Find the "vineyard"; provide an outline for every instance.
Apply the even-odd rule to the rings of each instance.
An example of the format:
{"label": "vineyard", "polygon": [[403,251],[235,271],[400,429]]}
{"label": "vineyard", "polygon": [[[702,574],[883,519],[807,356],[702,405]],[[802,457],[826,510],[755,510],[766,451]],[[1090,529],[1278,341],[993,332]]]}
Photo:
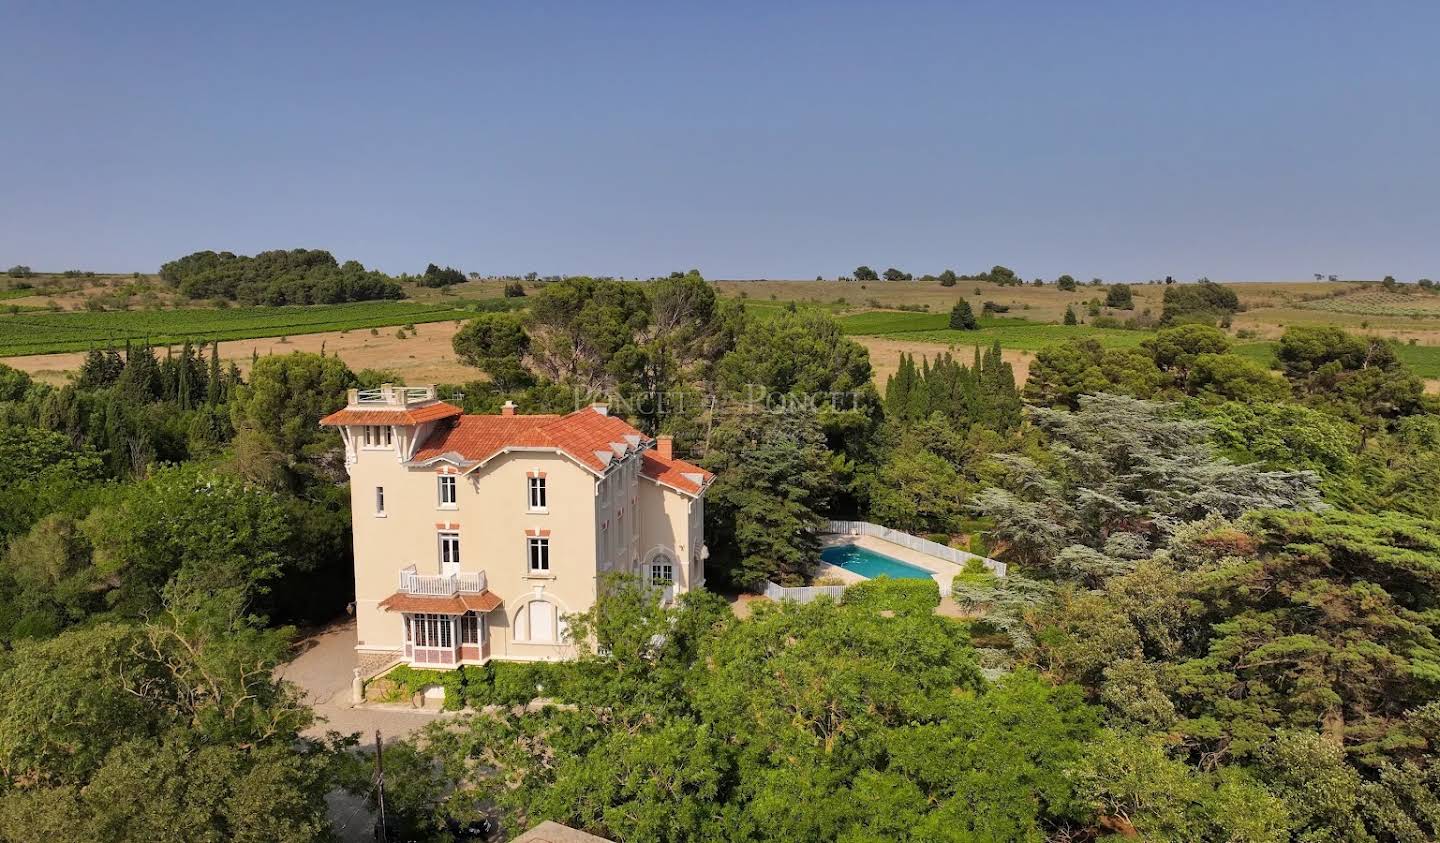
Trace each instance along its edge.
{"label": "vineyard", "polygon": [[523,299],[490,299],[468,302],[464,306],[387,301],[311,306],[56,313],[26,312],[0,315],[0,357],[77,351],[144,342],[162,346],[187,341],[223,341],[341,331],[463,319],[477,310],[509,309],[523,305]]}
{"label": "vineyard", "polygon": [[998,340],[1003,348],[1033,351],[1070,339],[1095,339],[1108,348],[1135,347],[1152,334],[1148,332],[1113,328],[1098,328],[1086,325],[1072,326],[1042,323],[1016,318],[981,318],[979,330],[953,330],[948,328],[948,313],[872,311],[840,317],[839,321],[844,332],[850,335],[879,337],[970,346],[992,344]]}
{"label": "vineyard", "polygon": [[1405,292],[1365,291],[1342,296],[1329,297],[1297,303],[1297,307],[1309,310],[1370,316],[1410,317],[1417,318],[1440,317],[1440,295],[1418,294]]}

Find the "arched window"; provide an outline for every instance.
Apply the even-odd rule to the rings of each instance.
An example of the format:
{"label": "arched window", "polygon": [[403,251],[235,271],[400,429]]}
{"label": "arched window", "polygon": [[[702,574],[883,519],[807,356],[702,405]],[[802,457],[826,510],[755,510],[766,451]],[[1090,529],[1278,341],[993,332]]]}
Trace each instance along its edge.
{"label": "arched window", "polygon": [[650,560],[648,574],[651,585],[658,586],[672,585],[675,580],[675,568],[673,559],[667,554],[659,553],[652,556]]}
{"label": "arched window", "polygon": [[561,615],[560,607],[542,598],[535,598],[521,605],[516,615],[514,629],[514,640],[522,643],[545,644],[557,644],[564,643],[568,636],[568,627]]}

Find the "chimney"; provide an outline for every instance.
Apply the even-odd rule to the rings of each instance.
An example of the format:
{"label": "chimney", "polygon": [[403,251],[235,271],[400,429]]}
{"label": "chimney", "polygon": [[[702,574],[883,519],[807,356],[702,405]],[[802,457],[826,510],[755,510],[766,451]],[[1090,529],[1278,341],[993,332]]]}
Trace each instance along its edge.
{"label": "chimney", "polygon": [[603,416],[608,416],[608,405],[601,402],[596,402],[591,405],[591,407],[594,411]]}
{"label": "chimney", "polygon": [[658,456],[665,460],[669,460],[673,459],[673,437],[669,435],[660,435],[656,437],[656,449]]}
{"label": "chimney", "polygon": [[511,400],[507,400],[502,406],[501,411],[501,416],[515,416],[516,407],[515,403]]}

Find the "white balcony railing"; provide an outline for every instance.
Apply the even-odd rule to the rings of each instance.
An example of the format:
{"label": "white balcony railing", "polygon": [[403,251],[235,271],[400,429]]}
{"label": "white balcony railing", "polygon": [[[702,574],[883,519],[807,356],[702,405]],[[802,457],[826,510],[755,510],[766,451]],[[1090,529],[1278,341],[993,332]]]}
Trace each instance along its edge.
{"label": "white balcony railing", "polygon": [[467,572],[445,575],[430,575],[418,574],[412,565],[399,572],[399,591],[418,596],[450,596],[460,593],[479,593],[488,589],[485,572]]}
{"label": "white balcony railing", "polygon": [[413,387],[385,384],[376,389],[350,389],[349,400],[350,405],[390,405],[403,407],[412,404],[434,400],[437,396],[434,385]]}

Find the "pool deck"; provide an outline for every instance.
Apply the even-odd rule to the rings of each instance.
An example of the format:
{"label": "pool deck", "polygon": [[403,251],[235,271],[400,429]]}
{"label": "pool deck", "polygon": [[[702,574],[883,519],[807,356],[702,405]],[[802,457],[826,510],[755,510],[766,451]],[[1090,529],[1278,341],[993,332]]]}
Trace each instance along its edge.
{"label": "pool deck", "polygon": [[[836,534],[829,534],[820,536],[822,548],[850,543],[932,572],[934,580],[941,588],[943,593],[947,593],[954,576],[963,570],[960,565],[871,536],[855,536]],[[833,577],[847,584],[864,581],[868,578],[848,570],[822,561],[815,573],[815,579]]]}

